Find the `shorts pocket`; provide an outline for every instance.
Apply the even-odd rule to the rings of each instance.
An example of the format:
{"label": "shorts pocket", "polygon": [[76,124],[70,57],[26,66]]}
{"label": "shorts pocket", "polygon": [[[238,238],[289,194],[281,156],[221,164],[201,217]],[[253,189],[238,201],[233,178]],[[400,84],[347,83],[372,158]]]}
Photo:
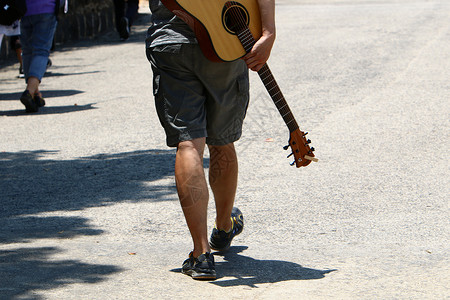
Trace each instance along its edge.
{"label": "shorts pocket", "polygon": [[238,91],[239,95],[243,96],[247,95],[247,99],[248,98],[249,90],[249,81],[248,72],[246,72],[237,77],[237,83]]}

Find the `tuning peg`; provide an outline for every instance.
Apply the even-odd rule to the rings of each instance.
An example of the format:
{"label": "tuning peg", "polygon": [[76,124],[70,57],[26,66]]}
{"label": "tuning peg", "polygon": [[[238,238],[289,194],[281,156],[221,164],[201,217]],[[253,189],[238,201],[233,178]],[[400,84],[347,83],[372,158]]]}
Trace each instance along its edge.
{"label": "tuning peg", "polygon": [[295,164],[295,161],[289,164],[292,166],[296,165]]}
{"label": "tuning peg", "polygon": [[287,145],[282,148],[285,150],[287,150],[289,147],[289,145]]}
{"label": "tuning peg", "polygon": [[311,140],[309,139],[305,142],[308,144],[312,143],[311,142]]}
{"label": "tuning peg", "polygon": [[286,157],[288,158],[294,154],[292,153],[291,153]]}
{"label": "tuning peg", "polygon": [[315,148],[313,147],[309,148],[312,150],[310,151],[315,151]]}
{"label": "tuning peg", "polygon": [[308,133],[309,132],[304,132],[303,136],[304,135],[305,137]]}

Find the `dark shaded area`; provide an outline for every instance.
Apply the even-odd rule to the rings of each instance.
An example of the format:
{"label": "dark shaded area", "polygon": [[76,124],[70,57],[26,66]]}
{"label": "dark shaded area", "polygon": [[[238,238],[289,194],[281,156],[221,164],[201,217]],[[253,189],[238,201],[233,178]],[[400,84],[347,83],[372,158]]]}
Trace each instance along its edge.
{"label": "dark shaded area", "polygon": [[[6,245],[14,243],[26,243],[38,239],[50,238],[63,239],[99,235],[104,231],[89,224],[89,219],[78,216],[45,215],[49,212],[64,211],[80,211],[87,208],[106,206],[125,201],[169,201],[177,199],[175,186],[148,184],[174,174],[175,150],[155,150],[128,152],[113,154],[103,154],[71,160],[55,160],[50,157],[56,152],[40,150],[42,151],[0,152],[0,245]],[[110,265],[101,265],[72,260],[55,260],[51,257],[63,251],[57,247],[29,248],[24,246],[0,251],[0,298],[10,299],[20,297],[28,297],[31,293],[54,288],[67,284],[82,282],[95,283],[107,279],[108,275],[121,271],[118,267]]]}
{"label": "dark shaded area", "polygon": [[13,218],[21,215],[63,210],[78,210],[89,207],[106,205],[122,201],[158,201],[166,195],[176,193],[175,188],[157,187],[150,188],[144,183],[155,181],[173,175],[173,167],[175,159],[175,150],[152,150],[99,155],[71,160],[53,160],[49,158],[53,152],[41,150],[42,151],[6,152],[0,153],[0,183],[1,197],[0,218]]}
{"label": "dark shaded area", "polygon": [[58,216],[46,217],[22,216],[17,218],[2,218],[0,221],[0,227],[2,228],[2,232],[0,235],[0,243],[12,243],[25,242],[32,239],[51,238],[72,238],[78,235],[97,235],[102,233],[104,231],[91,228],[88,224],[89,219],[78,217],[62,217]]}
{"label": "dark shaded area", "polygon": [[[76,260],[52,260],[50,257],[62,251],[54,247],[42,247],[40,248],[20,248],[12,250],[4,250],[0,251],[0,299],[26,299],[22,297],[32,290],[46,290],[73,283],[96,283],[105,280],[108,275],[121,271],[120,268],[110,265],[87,264]],[[27,296],[27,299],[42,299],[34,294],[33,297]]]}

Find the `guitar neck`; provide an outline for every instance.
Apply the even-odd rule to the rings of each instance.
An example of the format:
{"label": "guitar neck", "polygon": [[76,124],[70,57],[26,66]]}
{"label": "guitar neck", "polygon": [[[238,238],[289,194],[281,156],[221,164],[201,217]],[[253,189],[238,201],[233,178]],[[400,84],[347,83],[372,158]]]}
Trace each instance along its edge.
{"label": "guitar neck", "polygon": [[267,64],[266,64],[257,72],[269,94],[277,108],[284,121],[289,129],[290,132],[296,131],[299,127],[280,89]]}
{"label": "guitar neck", "polygon": [[[258,72],[258,74],[284,121],[290,132],[296,131],[299,127],[290,109],[288,104],[285,99],[283,94],[280,89],[272,73],[267,64],[265,64]],[[246,52],[250,52],[256,41],[248,28],[246,28],[237,33],[237,35]]]}

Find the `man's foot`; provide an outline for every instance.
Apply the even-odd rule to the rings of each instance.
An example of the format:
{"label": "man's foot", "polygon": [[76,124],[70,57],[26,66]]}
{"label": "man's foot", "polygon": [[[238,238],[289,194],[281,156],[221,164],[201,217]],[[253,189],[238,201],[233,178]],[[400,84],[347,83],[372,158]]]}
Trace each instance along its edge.
{"label": "man's foot", "polygon": [[127,18],[126,17],[122,17],[119,24],[119,35],[122,41],[123,40],[127,40],[129,37],[130,31],[129,22]]}
{"label": "man's foot", "polygon": [[238,208],[234,207],[231,214],[232,227],[230,231],[228,232],[214,228],[213,229],[210,240],[210,247],[215,250],[219,251],[223,251],[228,250],[231,244],[232,239],[237,235],[238,235],[242,232],[244,224],[243,215],[241,211]]}
{"label": "man's foot", "polygon": [[25,90],[20,98],[21,103],[25,106],[27,112],[31,113],[32,112],[38,112],[39,107],[37,103],[28,90]]}
{"label": "man's foot", "polygon": [[194,279],[201,280],[216,280],[216,274],[215,267],[214,258],[212,254],[207,252],[207,253],[202,254],[197,258],[193,257],[193,252],[189,253],[189,258],[184,261],[182,267],[182,273],[190,276]]}

